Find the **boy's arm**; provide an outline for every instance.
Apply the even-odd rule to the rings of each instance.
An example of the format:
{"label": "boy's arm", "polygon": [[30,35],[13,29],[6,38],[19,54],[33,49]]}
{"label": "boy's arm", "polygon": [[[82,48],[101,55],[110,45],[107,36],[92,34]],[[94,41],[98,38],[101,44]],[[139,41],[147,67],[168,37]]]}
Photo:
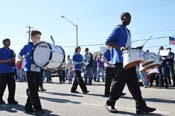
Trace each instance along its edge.
{"label": "boy's arm", "polygon": [[23,59],[23,56],[26,55],[27,51],[26,53],[26,47],[24,46],[21,50],[18,55],[18,59],[17,64],[18,64],[22,63]]}

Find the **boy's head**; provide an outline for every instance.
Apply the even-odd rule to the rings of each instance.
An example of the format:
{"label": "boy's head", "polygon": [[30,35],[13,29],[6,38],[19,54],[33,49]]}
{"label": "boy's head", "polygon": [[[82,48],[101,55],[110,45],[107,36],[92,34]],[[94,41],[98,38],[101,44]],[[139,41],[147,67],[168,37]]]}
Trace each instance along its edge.
{"label": "boy's head", "polygon": [[41,33],[41,32],[37,30],[32,30],[31,35],[31,39],[34,44],[38,43],[39,41],[40,43]]}
{"label": "boy's head", "polygon": [[78,53],[82,52],[81,51],[81,47],[79,46],[75,48],[75,52]]}
{"label": "boy's head", "polygon": [[3,44],[5,48],[6,47],[9,48],[11,43],[10,39],[8,38],[7,38],[3,40]]}
{"label": "boy's head", "polygon": [[85,53],[88,54],[89,52],[89,48],[85,48]]}
{"label": "boy's head", "polygon": [[131,20],[131,14],[129,12],[125,12],[121,14],[121,18],[122,24],[126,26],[130,24]]}

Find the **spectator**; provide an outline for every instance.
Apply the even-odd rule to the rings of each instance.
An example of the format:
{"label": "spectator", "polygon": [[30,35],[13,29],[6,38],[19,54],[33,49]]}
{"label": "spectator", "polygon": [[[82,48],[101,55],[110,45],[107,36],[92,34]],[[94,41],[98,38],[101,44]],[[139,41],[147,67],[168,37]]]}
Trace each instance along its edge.
{"label": "spectator", "polygon": [[60,82],[61,83],[65,83],[66,72],[65,71],[65,62],[61,67],[59,71],[58,70],[59,74],[58,73]]}
{"label": "spectator", "polygon": [[92,68],[93,72],[92,71],[92,76],[95,82],[96,80],[97,82],[97,56],[96,54],[93,58]]}
{"label": "spectator", "polygon": [[85,79],[85,83],[88,85],[92,85],[92,74],[93,66],[92,68],[93,64],[92,66],[93,62],[93,55],[90,53],[89,52],[86,66],[85,72],[86,74]]}
{"label": "spectator", "polygon": [[156,81],[156,85],[158,88],[159,84],[159,76],[160,76],[158,68],[153,68],[155,69],[149,69],[147,72],[148,78],[149,76],[150,83],[150,87],[152,87],[154,79]]}
{"label": "spectator", "polygon": [[70,67],[68,74],[67,78],[68,76],[68,83],[71,84],[72,84],[73,74],[73,67]]}
{"label": "spectator", "polygon": [[167,58],[167,63],[169,71],[169,77],[172,77],[170,78],[169,78],[169,82],[171,85],[171,78],[173,81],[173,86],[175,86],[175,80],[174,67],[174,54],[171,50],[171,48],[167,48],[170,52]]}
{"label": "spectator", "polygon": [[[160,77],[160,83],[161,85],[159,86],[164,87],[168,88],[169,87],[168,84],[168,67],[166,63],[167,59],[167,57],[165,56],[161,56],[161,65],[159,66],[159,70],[161,77],[160,75],[161,79]],[[159,54],[160,54],[160,50],[164,50],[165,49],[161,46],[159,50]]]}
{"label": "spectator", "polygon": [[144,86],[146,89],[149,85],[149,81],[148,83],[147,75],[146,71],[140,72],[139,70],[139,66],[136,66],[136,71],[138,78],[140,78],[141,79]]}
{"label": "spectator", "polygon": [[103,82],[104,82],[104,63],[102,58],[102,54],[101,53],[98,59],[97,57],[97,82],[100,82],[100,74],[101,74]]}
{"label": "spectator", "polygon": [[67,56],[66,67],[66,79],[69,80],[69,76],[68,78],[70,70],[72,66],[73,66],[72,61],[70,57],[70,55]]}
{"label": "spectator", "polygon": [[20,63],[16,65],[17,74],[18,80],[19,81],[24,81],[23,75],[22,62],[20,62]]}
{"label": "spectator", "polygon": [[85,48],[85,53],[83,59],[84,66],[83,67],[84,77],[86,80],[88,75],[87,74],[86,66],[88,63],[89,52],[89,48]]}
{"label": "spectator", "polygon": [[53,82],[52,81],[51,75],[51,71],[49,69],[45,69],[47,70],[44,70],[43,75],[45,79],[46,77],[46,82],[49,83]]}

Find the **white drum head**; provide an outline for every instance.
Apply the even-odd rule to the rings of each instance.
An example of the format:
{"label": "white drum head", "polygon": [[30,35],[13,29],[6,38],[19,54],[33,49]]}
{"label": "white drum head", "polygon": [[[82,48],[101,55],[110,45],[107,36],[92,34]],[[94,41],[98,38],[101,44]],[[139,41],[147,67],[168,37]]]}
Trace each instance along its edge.
{"label": "white drum head", "polygon": [[52,51],[52,55],[50,56],[52,56],[49,62],[46,66],[47,68],[52,69],[61,67],[64,62],[65,58],[65,53],[62,47],[60,46],[56,46],[51,44]]}
{"label": "white drum head", "polygon": [[45,42],[41,42],[37,44],[36,44],[33,50],[33,60],[34,64],[35,64],[40,67],[43,67],[48,64],[49,61],[51,56],[51,49],[49,44]]}

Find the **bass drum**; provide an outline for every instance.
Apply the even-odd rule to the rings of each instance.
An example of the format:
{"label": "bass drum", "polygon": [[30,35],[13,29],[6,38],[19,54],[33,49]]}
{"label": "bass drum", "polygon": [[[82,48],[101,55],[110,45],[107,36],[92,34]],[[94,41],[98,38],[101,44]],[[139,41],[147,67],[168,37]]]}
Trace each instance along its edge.
{"label": "bass drum", "polygon": [[61,67],[65,60],[65,53],[62,47],[60,46],[45,42],[41,42],[37,44],[36,44],[33,50],[32,59],[34,64],[38,66],[39,67],[49,69],[55,69]]}

